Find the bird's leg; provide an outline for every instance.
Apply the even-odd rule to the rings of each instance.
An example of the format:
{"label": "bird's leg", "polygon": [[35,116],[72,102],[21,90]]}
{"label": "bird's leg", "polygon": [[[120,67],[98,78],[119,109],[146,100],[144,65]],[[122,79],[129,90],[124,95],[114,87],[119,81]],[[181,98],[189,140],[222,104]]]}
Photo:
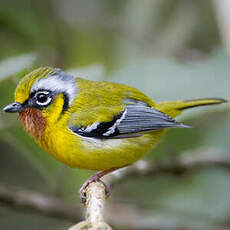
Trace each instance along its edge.
{"label": "bird's leg", "polygon": [[116,167],[106,170],[100,171],[93,175],[84,182],[79,191],[81,200],[83,201],[81,202],[84,202],[86,198],[85,191],[85,190],[90,183],[94,182],[99,181],[103,184],[105,188],[106,197],[107,199],[110,194],[110,188],[109,184],[107,184],[101,180],[101,176],[102,177],[108,174],[109,173],[116,171],[118,169],[120,169],[120,167]]}

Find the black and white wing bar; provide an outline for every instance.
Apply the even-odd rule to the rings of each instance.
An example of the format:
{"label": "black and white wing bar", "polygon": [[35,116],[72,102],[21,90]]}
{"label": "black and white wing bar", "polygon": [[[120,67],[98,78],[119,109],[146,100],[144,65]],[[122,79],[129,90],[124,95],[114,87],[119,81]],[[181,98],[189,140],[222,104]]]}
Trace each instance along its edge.
{"label": "black and white wing bar", "polygon": [[119,114],[114,116],[112,120],[108,122],[95,123],[89,126],[85,127],[81,127],[71,126],[70,129],[75,133],[82,136],[87,137],[92,137],[101,139],[122,138],[127,138],[134,137],[142,135],[142,133],[165,128],[189,128],[190,126],[185,125],[176,121],[165,114],[152,107],[150,107],[143,103],[138,103],[134,104],[127,104],[125,110]]}

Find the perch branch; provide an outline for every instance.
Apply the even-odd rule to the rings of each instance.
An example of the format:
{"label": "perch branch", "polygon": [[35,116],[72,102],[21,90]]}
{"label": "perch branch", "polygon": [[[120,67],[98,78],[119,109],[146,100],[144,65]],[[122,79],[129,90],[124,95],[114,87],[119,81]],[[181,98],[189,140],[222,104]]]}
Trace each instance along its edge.
{"label": "perch branch", "polygon": [[85,204],[86,210],[86,220],[79,223],[68,229],[71,230],[90,230],[88,229],[95,230],[113,230],[110,226],[105,223],[104,218],[104,205],[106,197],[105,196],[105,192],[104,185],[100,182],[92,182],[94,183],[90,183],[86,190],[86,200]]}

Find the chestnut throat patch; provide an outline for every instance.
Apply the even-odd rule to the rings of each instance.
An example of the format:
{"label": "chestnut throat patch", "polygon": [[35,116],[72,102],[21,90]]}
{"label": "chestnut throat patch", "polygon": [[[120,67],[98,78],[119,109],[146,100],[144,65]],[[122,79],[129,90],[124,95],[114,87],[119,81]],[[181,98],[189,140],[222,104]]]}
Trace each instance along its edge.
{"label": "chestnut throat patch", "polygon": [[46,119],[42,116],[42,112],[40,110],[33,108],[28,108],[23,111],[19,113],[19,118],[24,128],[29,134],[30,135],[36,138],[40,139],[45,129],[46,125]]}

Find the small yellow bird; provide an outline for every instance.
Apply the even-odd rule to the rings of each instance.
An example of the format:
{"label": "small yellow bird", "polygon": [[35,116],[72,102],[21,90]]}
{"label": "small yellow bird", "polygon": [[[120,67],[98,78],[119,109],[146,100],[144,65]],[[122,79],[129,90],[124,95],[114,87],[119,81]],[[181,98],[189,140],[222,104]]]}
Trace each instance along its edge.
{"label": "small yellow bird", "polygon": [[[138,160],[151,150],[157,143],[167,128],[185,128],[190,127],[174,120],[174,118],[186,109],[198,106],[218,104],[225,102],[227,100],[216,98],[179,101],[173,101],[156,103],[150,98],[143,93],[136,89],[125,85],[115,83],[90,81],[70,75],[57,68],[43,67],[33,71],[24,77],[19,83],[15,92],[15,102],[5,107],[2,111],[14,113],[18,111],[20,121],[27,132],[48,152],[57,159],[70,167],[94,170],[102,170],[87,180],[80,189],[80,193],[83,197],[83,192],[90,182],[98,180],[106,174],[115,170],[126,166]],[[109,188],[105,185],[107,193]]]}

